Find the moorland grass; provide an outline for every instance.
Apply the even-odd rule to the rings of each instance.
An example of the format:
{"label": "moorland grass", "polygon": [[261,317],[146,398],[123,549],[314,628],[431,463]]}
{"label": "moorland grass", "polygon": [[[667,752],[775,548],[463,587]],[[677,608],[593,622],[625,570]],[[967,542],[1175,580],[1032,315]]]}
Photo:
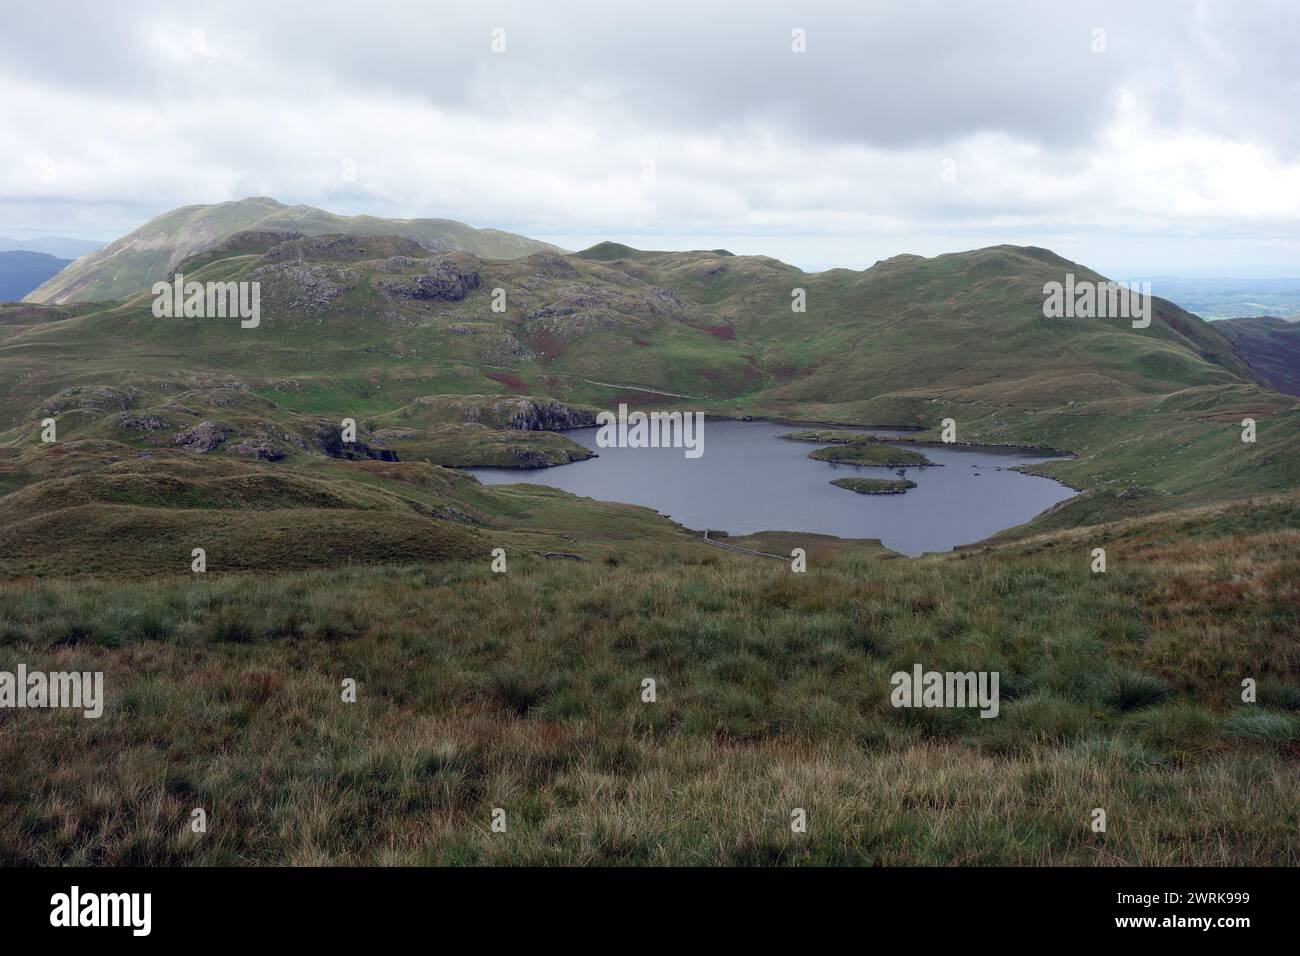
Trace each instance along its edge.
{"label": "moorland grass", "polygon": [[[1295,864],[1299,860],[1300,686],[1296,534],[1283,532],[1170,539],[1162,526],[1111,547],[1109,573],[1093,574],[1078,547],[890,561],[865,549],[812,558],[808,572],[697,546],[678,555],[629,547],[603,561],[554,562],[523,556],[495,575],[484,560],[265,575],[15,581],[0,585],[0,660],[49,669],[104,669],[111,699],[101,720],[41,711],[0,711],[0,861],[7,863],[219,864],[322,863],[855,863]],[[1003,712],[992,720],[969,711],[892,709],[888,676],[918,662],[937,670],[999,670]],[[809,811],[809,833],[796,837],[787,825],[794,806]],[[210,833],[189,833],[189,810],[208,809]],[[1242,703],[1240,681],[1259,679],[1259,701]],[[507,810],[508,833],[489,830],[492,808]],[[1108,832],[1090,831],[1092,808],[1107,809]],[[358,681],[358,703],[340,701],[342,679]],[[657,702],[641,702],[644,678],[657,680]]]}

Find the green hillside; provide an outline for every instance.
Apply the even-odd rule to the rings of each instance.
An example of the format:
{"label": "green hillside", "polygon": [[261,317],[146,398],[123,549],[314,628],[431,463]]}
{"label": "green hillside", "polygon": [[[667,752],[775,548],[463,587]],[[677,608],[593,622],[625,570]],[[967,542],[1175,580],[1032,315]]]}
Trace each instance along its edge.
{"label": "green hillside", "polygon": [[165,213],[105,247],[82,257],[27,295],[25,302],[56,303],[117,299],[147,290],[157,280],[169,277],[185,259],[218,246],[235,233],[256,230],[272,233],[375,235],[395,235],[407,238],[432,251],[462,250],[486,257],[510,259],[554,246],[494,229],[477,229],[452,220],[438,219],[391,220],[368,216],[341,216],[305,205],[287,206],[266,197],[252,197],[241,200],[209,205],[186,206]]}
{"label": "green hillside", "polygon": [[[1269,389],[1215,326],[1158,299],[1150,328],[1135,329],[1127,319],[1044,319],[1042,286],[1065,277],[1101,278],[1045,250],[1002,246],[927,259],[900,255],[862,271],[807,273],[773,259],[716,252],[635,252],[611,242],[572,256],[546,250],[511,260],[428,250],[406,237],[326,234],[291,238],[260,230],[236,233],[177,265],[191,280],[255,280],[262,285],[262,324],[247,330],[231,319],[155,319],[149,293],[72,313],[45,313],[32,305],[0,315],[0,440],[30,449],[41,418],[57,413],[63,437],[114,441],[136,449],[171,446],[185,430],[211,426],[222,434],[207,452],[289,463],[329,454],[315,435],[349,417],[358,423],[361,457],[383,453],[436,464],[546,466],[588,454],[555,430],[591,422],[593,411],[619,403],[687,407],[716,414],[920,428],[917,441],[938,441],[943,419],[953,419],[957,441],[1050,447],[1076,456],[1040,468],[1086,492],[1042,521],[1090,521],[1293,487],[1300,457],[1300,402]],[[513,401],[530,409],[514,426],[491,406]],[[1240,422],[1257,419],[1258,442],[1242,444]],[[804,290],[806,312],[791,311],[794,291]]]}
{"label": "green hillside", "polygon": [[1271,317],[1230,318],[1216,322],[1214,327],[1225,335],[1253,369],[1276,389],[1287,394],[1300,396],[1300,322]]}

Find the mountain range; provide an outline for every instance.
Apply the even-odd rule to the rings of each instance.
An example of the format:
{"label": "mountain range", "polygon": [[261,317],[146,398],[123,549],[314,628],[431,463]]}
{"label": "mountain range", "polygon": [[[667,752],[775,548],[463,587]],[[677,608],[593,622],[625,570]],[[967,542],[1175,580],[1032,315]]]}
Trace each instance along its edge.
{"label": "mountain range", "polygon": [[95,241],[62,237],[43,237],[31,239],[16,239],[0,236],[0,251],[27,251],[44,253],[61,259],[72,260],[103,247],[104,243]]}
{"label": "mountain range", "polygon": [[0,251],[0,302],[20,300],[34,289],[58,273],[73,261],[38,252],[16,251]]}
{"label": "mountain range", "polygon": [[302,234],[395,235],[410,239],[429,251],[465,251],[489,258],[515,258],[554,246],[494,229],[477,229],[452,220],[438,219],[391,220],[367,216],[340,216],[309,206],[287,206],[264,196],[217,204],[185,206],[159,216],[125,236],[89,254],[26,296],[29,302],[56,304],[79,301],[112,300],[139,292],[174,271],[183,260],[216,247],[235,233],[247,231],[292,232]]}

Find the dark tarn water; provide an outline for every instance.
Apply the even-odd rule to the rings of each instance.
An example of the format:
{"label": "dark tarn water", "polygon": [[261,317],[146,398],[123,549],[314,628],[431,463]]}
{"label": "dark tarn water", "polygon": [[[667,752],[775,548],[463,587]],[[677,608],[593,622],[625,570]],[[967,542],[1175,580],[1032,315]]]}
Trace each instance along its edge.
{"label": "dark tarn water", "polygon": [[[813,532],[849,538],[879,538],[886,547],[911,556],[968,544],[1028,520],[1076,493],[1058,482],[1005,470],[1017,465],[1053,459],[1032,453],[984,448],[913,446],[941,466],[901,469],[918,486],[900,495],[863,495],[829,484],[832,479],[850,476],[896,478],[898,469],[835,465],[806,457],[818,444],[779,439],[779,435],[798,430],[832,430],[822,426],[711,420],[704,425],[703,456],[689,460],[681,448],[597,448],[595,427],[565,431],[564,435],[597,452],[600,458],[537,470],[481,468],[471,470],[486,484],[534,483],[559,488],[584,497],[649,506],[691,529],[717,529],[737,536],[765,530]],[[833,429],[888,436],[907,432],[878,429]]]}

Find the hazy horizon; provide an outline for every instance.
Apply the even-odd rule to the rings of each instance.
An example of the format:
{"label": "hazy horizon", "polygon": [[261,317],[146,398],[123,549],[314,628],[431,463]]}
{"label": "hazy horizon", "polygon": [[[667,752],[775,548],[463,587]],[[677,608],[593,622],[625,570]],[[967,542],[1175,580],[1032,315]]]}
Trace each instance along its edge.
{"label": "hazy horizon", "polygon": [[[1300,279],[1300,265],[1248,265],[1220,267],[1151,266],[1082,262],[1091,268],[1127,281],[1167,278],[1214,280],[1241,280]],[[657,241],[664,237],[580,236],[556,236],[534,235],[528,238],[539,239],[576,252],[605,241],[618,242],[641,250],[684,251],[724,248],[739,255],[773,255],[767,251],[747,248],[751,240],[744,237],[733,237],[732,245],[678,242],[670,245],[654,245],[651,240]],[[145,224],[146,220],[113,236],[67,232],[55,234],[37,229],[8,228],[0,231],[0,239],[33,242],[51,239],[85,240],[107,245]],[[868,269],[873,263],[839,264],[813,268],[803,263],[786,259],[790,263],[811,272],[841,268]],[[1006,243],[1002,241],[989,241],[976,246],[953,247],[929,255],[939,255]],[[469,223],[478,228],[501,228],[488,223]],[[901,249],[889,255],[918,254],[906,249]],[[1041,245],[1033,242],[1017,242],[1012,245]],[[448,218],[444,217],[394,217],[388,218]],[[158,211],[163,214],[174,207]]]}

